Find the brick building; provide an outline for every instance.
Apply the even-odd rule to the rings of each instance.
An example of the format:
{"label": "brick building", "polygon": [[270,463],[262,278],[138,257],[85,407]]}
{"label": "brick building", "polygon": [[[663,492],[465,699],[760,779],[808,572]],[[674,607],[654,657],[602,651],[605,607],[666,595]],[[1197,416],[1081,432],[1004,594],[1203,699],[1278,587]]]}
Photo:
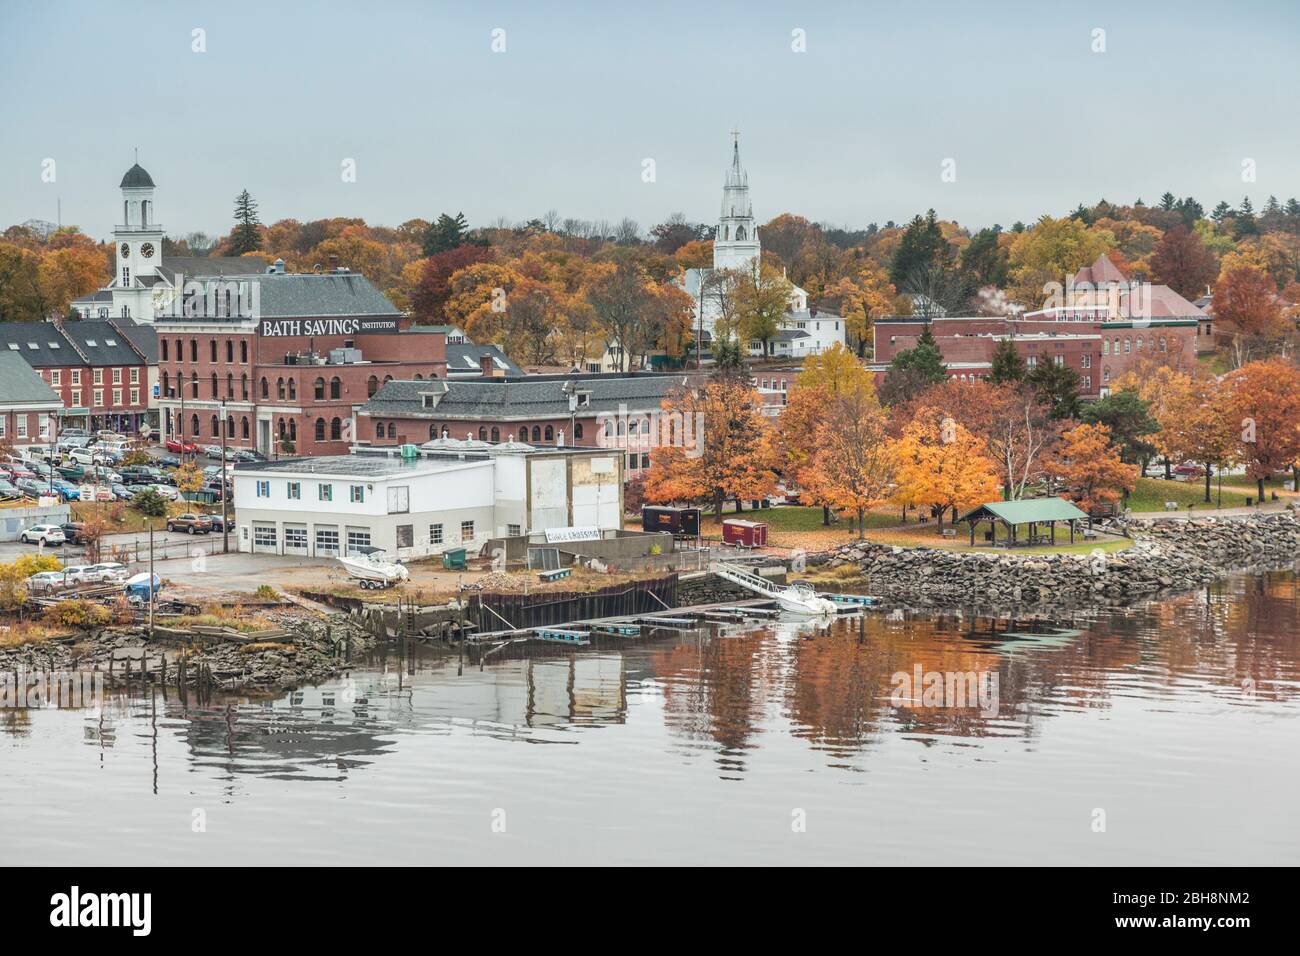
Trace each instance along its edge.
{"label": "brick building", "polygon": [[[1014,317],[932,317],[928,323],[952,379],[973,380],[988,375],[998,341],[1011,340],[1028,366],[1048,361],[1071,366],[1080,376],[1080,396],[1093,399],[1108,392],[1110,383],[1143,359],[1153,359],[1180,367],[1195,363],[1201,325],[1209,320],[1202,311],[1166,286],[1129,282],[1104,255],[1091,266],[1078,271],[1066,291],[1065,303]],[[880,378],[897,353],[915,346],[927,323],[918,316],[877,319],[874,330],[875,361],[871,366]]]}
{"label": "brick building", "polygon": [[51,424],[63,409],[63,403],[45,379],[22,358],[6,349],[0,351],[0,446],[11,445],[15,447],[49,441]]}
{"label": "brick building", "polygon": [[279,262],[268,273],[230,278],[199,278],[174,314],[154,315],[159,363],[160,423],[164,436],[202,444],[220,444],[223,428],[228,445],[258,449],[264,454],[334,455],[346,453],[354,439],[354,413],[389,380],[432,380],[446,375],[446,335],[433,328],[414,327],[365,277],[344,269],[318,274],[286,274]]}
{"label": "brick building", "polygon": [[618,448],[623,452],[625,476],[638,477],[650,466],[649,453],[654,444],[652,421],[662,410],[663,399],[686,379],[681,375],[638,373],[530,376],[522,379],[501,377],[430,382],[395,380],[384,386],[358,413],[357,444],[374,446],[416,444],[443,437],[496,443],[512,439],[536,445],[566,445]]}
{"label": "brick building", "polygon": [[78,427],[93,430],[107,429],[132,436],[148,423],[148,362],[114,321],[49,322],[0,323],[0,349],[19,356],[54,390],[61,400],[60,427]]}

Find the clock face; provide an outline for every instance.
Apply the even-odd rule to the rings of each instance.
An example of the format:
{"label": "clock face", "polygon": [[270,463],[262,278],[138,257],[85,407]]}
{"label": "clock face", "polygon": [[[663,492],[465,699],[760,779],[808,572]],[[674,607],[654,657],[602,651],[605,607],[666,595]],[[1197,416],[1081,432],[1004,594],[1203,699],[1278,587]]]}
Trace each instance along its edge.
{"label": "clock face", "polygon": [[143,258],[147,259],[152,257],[154,253],[154,246],[150,243],[144,243],[141,248],[140,252]]}
{"label": "clock face", "polygon": [[130,255],[130,246],[126,243],[122,243],[119,250],[119,253],[122,258],[128,258]]}

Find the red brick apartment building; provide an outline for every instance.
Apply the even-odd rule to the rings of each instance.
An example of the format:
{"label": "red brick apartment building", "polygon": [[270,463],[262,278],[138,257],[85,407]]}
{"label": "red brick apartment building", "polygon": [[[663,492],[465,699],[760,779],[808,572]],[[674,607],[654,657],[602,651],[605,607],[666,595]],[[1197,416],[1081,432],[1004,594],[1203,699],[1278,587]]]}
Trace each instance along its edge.
{"label": "red brick apartment building", "polygon": [[[1199,344],[1198,334],[1210,319],[1204,312],[1166,286],[1129,282],[1104,255],[1091,266],[1078,271],[1066,291],[1067,304],[1051,306],[1019,317],[937,317],[930,320],[931,330],[952,379],[961,381],[978,379],[989,374],[994,351],[1000,339],[1010,340],[1029,366],[1048,361],[1071,366],[1080,374],[1080,396],[1093,399],[1108,392],[1110,384],[1142,359],[1155,359],[1175,365],[1194,364]],[[874,331],[875,358],[872,367],[880,378],[896,353],[914,347],[926,324],[923,319],[911,316],[876,320]]]}
{"label": "red brick apartment building", "polygon": [[265,454],[328,455],[345,454],[354,440],[354,414],[389,381],[400,380],[422,381],[446,376],[446,333],[430,327],[415,327],[365,277],[344,269],[318,274],[286,274],[279,263],[269,273],[214,280],[194,279],[208,291],[187,293],[176,314],[156,316],[160,396],[160,423],[164,435],[199,444],[220,444],[223,428],[228,446],[254,448]]}
{"label": "red brick apartment building", "polygon": [[147,423],[149,406],[148,361],[116,323],[109,321],[45,322],[0,323],[0,350],[18,356],[54,390],[63,405],[58,417],[59,427],[79,427],[91,430],[107,429],[133,436]]}

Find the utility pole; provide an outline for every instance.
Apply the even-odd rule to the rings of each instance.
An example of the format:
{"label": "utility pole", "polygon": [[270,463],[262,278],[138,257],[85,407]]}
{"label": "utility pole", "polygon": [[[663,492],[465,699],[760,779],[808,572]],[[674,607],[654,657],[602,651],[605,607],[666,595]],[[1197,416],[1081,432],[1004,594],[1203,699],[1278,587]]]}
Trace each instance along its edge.
{"label": "utility pole", "polygon": [[149,555],[148,602],[148,630],[149,640],[153,641],[154,631],[154,607],[155,603],[154,588],[154,546],[153,541],[154,523],[152,518],[149,522]]}
{"label": "utility pole", "polygon": [[223,539],[223,553],[228,554],[228,521],[227,462],[226,456],[227,444],[227,423],[224,397],[220,402],[220,424],[222,457],[221,470],[222,533]]}

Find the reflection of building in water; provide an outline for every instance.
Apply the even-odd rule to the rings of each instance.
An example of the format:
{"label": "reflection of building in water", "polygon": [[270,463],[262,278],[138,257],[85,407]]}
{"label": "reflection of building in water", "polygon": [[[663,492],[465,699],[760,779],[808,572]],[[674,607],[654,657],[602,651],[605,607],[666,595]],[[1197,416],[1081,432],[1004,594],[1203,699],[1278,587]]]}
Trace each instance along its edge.
{"label": "reflection of building in water", "polygon": [[619,654],[605,655],[579,654],[564,658],[555,658],[527,661],[528,703],[527,724],[534,727],[564,725],[577,720],[603,722],[622,722],[626,712],[626,678],[623,655]]}

